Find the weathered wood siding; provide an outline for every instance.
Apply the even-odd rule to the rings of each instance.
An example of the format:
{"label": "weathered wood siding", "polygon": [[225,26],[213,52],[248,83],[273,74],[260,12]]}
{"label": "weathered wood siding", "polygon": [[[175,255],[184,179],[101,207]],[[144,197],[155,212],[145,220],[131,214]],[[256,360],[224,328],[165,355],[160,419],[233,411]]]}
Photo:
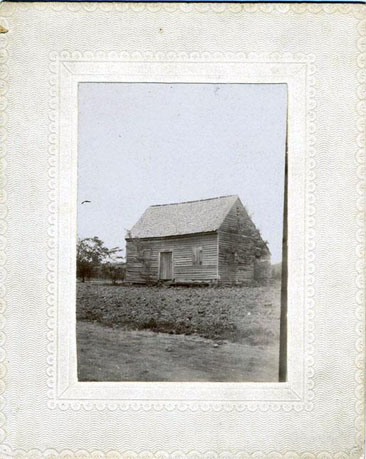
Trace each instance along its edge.
{"label": "weathered wood siding", "polygon": [[263,279],[270,271],[270,256],[269,252],[265,247],[255,226],[239,199],[237,200],[227,215],[218,232],[219,262],[218,268],[221,284],[248,284],[255,279]]}
{"label": "weathered wood siding", "polygon": [[219,263],[218,267],[220,279],[220,283],[225,284],[249,284],[254,278],[254,258],[251,240],[243,238],[240,234],[219,231]]}
{"label": "weathered wood siding", "polygon": [[[126,239],[126,255],[127,259],[126,270],[126,281],[137,283],[157,282],[159,279],[159,262],[160,252],[168,251],[172,251],[173,269],[173,279],[177,282],[206,281],[211,281],[216,280],[218,275],[217,258],[218,253],[217,248],[217,233],[208,233],[199,235],[189,235],[180,237],[145,239]],[[200,263],[196,263],[197,248],[202,248],[199,254]]]}
{"label": "weathered wood siding", "polygon": [[257,233],[257,230],[246,210],[238,198],[234,204],[222,223],[219,229],[220,231],[238,234],[241,234],[252,237]]}

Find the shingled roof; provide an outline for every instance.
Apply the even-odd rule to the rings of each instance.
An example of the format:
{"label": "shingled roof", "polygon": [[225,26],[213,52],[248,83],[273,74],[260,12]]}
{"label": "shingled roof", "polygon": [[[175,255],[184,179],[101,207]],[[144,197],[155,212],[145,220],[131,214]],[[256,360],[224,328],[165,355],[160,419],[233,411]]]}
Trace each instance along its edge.
{"label": "shingled roof", "polygon": [[231,195],[195,201],[190,201],[172,204],[154,205],[147,208],[141,217],[128,234],[128,238],[148,238],[174,236],[181,235],[215,231],[219,229],[224,219],[234,204],[240,198],[236,195]]}

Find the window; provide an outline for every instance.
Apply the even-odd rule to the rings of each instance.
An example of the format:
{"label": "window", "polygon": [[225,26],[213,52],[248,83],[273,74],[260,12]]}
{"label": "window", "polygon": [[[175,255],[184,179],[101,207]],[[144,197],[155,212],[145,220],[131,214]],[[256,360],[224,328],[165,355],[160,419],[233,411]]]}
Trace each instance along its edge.
{"label": "window", "polygon": [[193,265],[202,265],[202,251],[203,253],[202,247],[194,247],[193,250]]}

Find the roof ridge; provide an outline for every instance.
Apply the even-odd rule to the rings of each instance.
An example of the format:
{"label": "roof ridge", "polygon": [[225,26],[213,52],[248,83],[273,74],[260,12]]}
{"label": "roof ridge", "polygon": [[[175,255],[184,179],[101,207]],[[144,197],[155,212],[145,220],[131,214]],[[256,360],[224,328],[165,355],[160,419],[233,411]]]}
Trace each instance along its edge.
{"label": "roof ridge", "polygon": [[172,203],[160,204],[150,205],[149,208],[156,207],[160,207],[167,206],[184,204],[200,202],[213,200],[227,198],[231,197],[235,197],[239,198],[240,197],[236,194],[231,194],[233,195],[226,195],[209,198],[202,199],[196,200],[185,201]]}

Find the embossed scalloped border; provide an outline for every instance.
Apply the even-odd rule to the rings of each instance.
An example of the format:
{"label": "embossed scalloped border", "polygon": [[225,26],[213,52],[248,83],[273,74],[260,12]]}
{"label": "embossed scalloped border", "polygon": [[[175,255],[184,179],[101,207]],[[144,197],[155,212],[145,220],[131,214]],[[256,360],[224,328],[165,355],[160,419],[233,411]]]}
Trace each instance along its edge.
{"label": "embossed scalloped border", "polygon": [[[314,297],[315,245],[314,241],[315,229],[315,165],[315,132],[316,128],[315,73],[315,56],[311,54],[293,53],[239,53],[179,52],[155,53],[148,52],[84,51],[86,52],[64,50],[59,52],[54,51],[50,52],[49,77],[50,88],[49,117],[49,202],[48,278],[48,316],[47,325],[49,329],[47,336],[49,341],[47,363],[49,408],[71,409],[76,410],[83,408],[88,410],[95,409],[146,411],[151,410],[160,411],[165,410],[218,411],[222,410],[229,411],[259,410],[264,412],[270,410],[276,411],[305,410],[309,411],[313,410],[314,386],[313,376],[314,328]],[[172,62],[176,61],[195,62],[245,62],[258,61],[270,64],[284,62],[305,63],[307,68],[306,109],[306,129],[308,158],[306,166],[306,222],[305,229],[306,233],[305,300],[305,336],[306,336],[304,361],[306,382],[303,401],[243,401],[239,402],[197,401],[145,401],[107,400],[103,401],[58,399],[56,394],[57,350],[56,340],[57,332],[57,275],[56,271],[57,259],[56,247],[57,221],[57,177],[58,135],[59,79],[58,75],[59,63],[64,60],[91,61],[100,59],[109,61],[152,62]]]}
{"label": "embossed scalloped border", "polygon": [[355,448],[346,452],[341,451],[334,454],[324,451],[318,453],[289,451],[284,453],[276,451],[272,451],[268,453],[258,450],[252,453],[248,453],[236,450],[226,450],[219,452],[212,450],[201,451],[193,450],[188,452],[180,450],[168,451],[157,450],[155,451],[148,451],[144,450],[139,452],[128,450],[121,452],[113,450],[106,452],[98,450],[89,451],[85,450],[80,450],[74,451],[67,449],[60,451],[49,449],[42,451],[38,449],[33,449],[29,451],[18,449],[12,452],[17,459],[97,459],[246,459],[250,458],[255,459],[352,459],[360,459],[360,450]]}
{"label": "embossed scalloped border", "polygon": [[[357,306],[355,313],[358,322],[356,327],[357,339],[355,345],[358,354],[355,361],[356,367],[355,380],[357,384],[355,391],[357,401],[355,405],[356,415],[355,423],[356,431],[356,447],[349,451],[332,454],[325,451],[314,454],[309,452],[298,453],[292,450],[286,453],[275,452],[265,453],[258,451],[252,453],[225,451],[218,453],[214,451],[192,451],[188,453],[181,451],[143,451],[139,453],[132,451],[119,452],[115,451],[104,452],[95,450],[91,452],[84,450],[72,451],[67,449],[60,451],[49,449],[42,451],[38,449],[33,449],[27,452],[19,449],[12,451],[10,447],[5,445],[1,448],[3,453],[10,456],[54,459],[55,457],[108,459],[127,458],[146,459],[153,458],[196,459],[200,458],[221,459],[229,457],[240,459],[247,457],[277,459],[281,458],[292,459],[328,459],[359,458],[362,452],[364,434],[363,429],[364,407],[363,401],[364,375],[363,369],[365,344],[364,331],[364,297],[365,287],[364,283],[365,271],[364,266],[365,252],[365,242],[364,238],[365,220],[364,200],[365,192],[365,119],[366,107],[365,94],[366,72],[366,59],[365,50],[366,26],[363,5],[356,9],[354,4],[351,9],[348,5],[336,4],[321,5],[317,4],[265,5],[241,5],[240,11],[254,12],[258,10],[269,13],[273,11],[284,13],[302,13],[308,11],[314,13],[320,12],[353,14],[359,21],[359,38],[357,42],[359,53],[357,78],[359,85],[357,93],[359,101],[357,105],[358,118],[357,123],[357,129],[359,133],[357,140],[358,150],[355,156],[355,160],[358,166],[357,171],[359,180],[357,186],[357,250],[358,260],[356,265],[357,275],[355,280],[357,288],[356,302]],[[0,215],[0,264],[4,267],[6,260],[6,239],[7,223],[5,219],[6,212],[5,167],[6,146],[4,142],[6,137],[7,108],[7,100],[6,95],[8,84],[7,49],[7,37],[4,33],[0,39],[0,151],[0,190],[1,202],[5,215]],[[5,388],[4,377],[7,369],[4,364],[5,356],[5,350],[2,346],[6,335],[1,335],[0,357],[1,361],[0,370],[0,410],[4,408],[5,400],[3,395]],[[0,284],[0,328],[4,329],[5,321],[6,296],[5,283],[6,269],[3,268]],[[0,441],[4,441],[6,433],[3,427],[6,419],[1,411],[0,420]],[[81,4],[77,5],[87,11],[93,11],[93,4]],[[224,9],[233,12],[239,12],[234,5],[225,5]],[[2,10],[3,16],[9,16],[14,13],[15,7],[10,13]],[[1,17],[2,24],[8,27],[6,17]],[[164,4],[164,9],[168,11],[169,4]],[[57,10],[56,5],[52,3],[52,9]],[[72,11],[71,4],[67,4],[68,9]],[[48,280],[52,279],[51,271]],[[98,8],[103,9],[101,4]]]}
{"label": "embossed scalloped border", "polygon": [[125,12],[129,10],[136,12],[141,12],[146,10],[153,13],[162,11],[170,13],[173,13],[179,10],[185,13],[195,12],[204,13],[210,12],[218,14],[227,12],[239,14],[243,12],[252,13],[260,12],[268,14],[278,13],[279,14],[302,14],[308,12],[315,14],[323,12],[330,14],[338,13],[347,14],[354,14],[354,6],[347,4],[331,4],[302,3],[298,4],[278,3],[185,3],[171,3],[167,2],[157,3],[139,3],[89,2],[74,2],[66,3],[62,2],[58,3],[54,2],[42,2],[38,3],[19,3],[13,6],[12,15],[14,10],[24,10],[35,9],[42,12],[48,8],[58,12],[66,9],[71,12],[77,12],[83,10],[88,12],[99,11],[108,12],[112,11]]}
{"label": "embossed scalloped border", "polygon": [[[7,273],[6,266],[7,256],[6,252],[7,242],[7,200],[6,181],[7,183],[6,170],[7,142],[8,100],[7,94],[8,90],[8,75],[9,75],[7,46],[8,42],[8,33],[0,35],[0,443],[4,441],[6,437],[6,432],[5,427],[6,419],[3,410],[6,402],[4,394],[6,387],[5,377],[7,369],[6,362],[6,351],[4,347],[6,336],[4,329],[6,320],[5,316],[5,312],[7,304],[6,293],[6,283]],[[0,24],[9,29],[8,21],[3,17]]]}

